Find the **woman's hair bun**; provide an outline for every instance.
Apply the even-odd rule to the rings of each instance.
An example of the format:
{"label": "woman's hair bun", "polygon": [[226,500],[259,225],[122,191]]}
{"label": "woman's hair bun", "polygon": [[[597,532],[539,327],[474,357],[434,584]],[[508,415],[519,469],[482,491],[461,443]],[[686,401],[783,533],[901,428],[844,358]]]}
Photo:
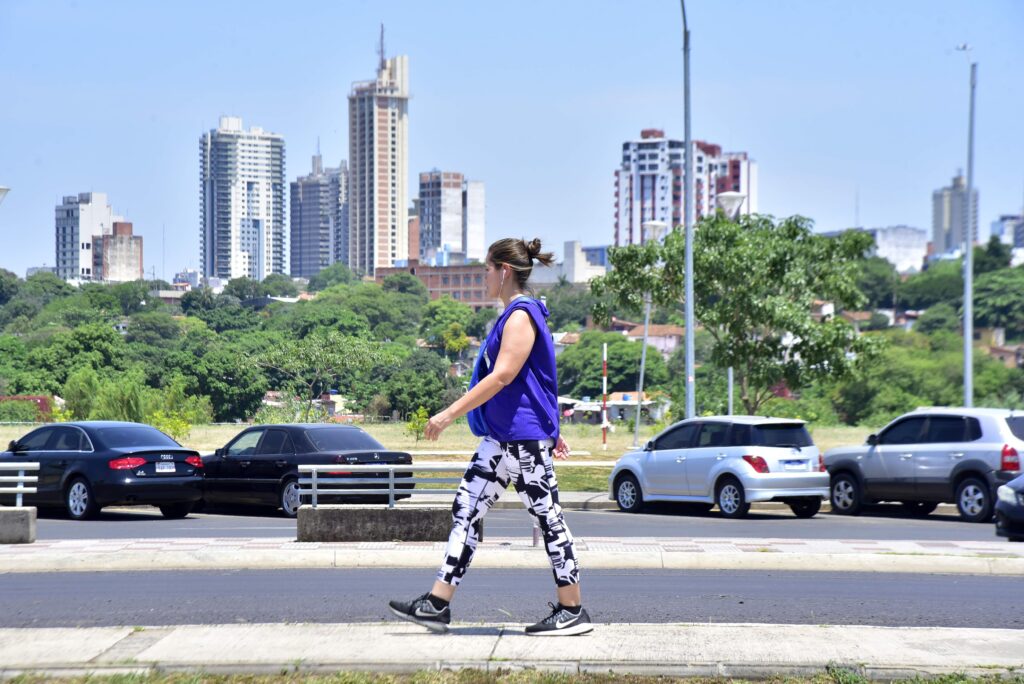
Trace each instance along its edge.
{"label": "woman's hair bun", "polygon": [[553,263],[554,257],[553,253],[549,252],[545,253],[541,252],[542,248],[542,244],[540,238],[534,238],[528,242],[523,240],[529,259],[536,260],[541,264],[545,266],[549,266]]}

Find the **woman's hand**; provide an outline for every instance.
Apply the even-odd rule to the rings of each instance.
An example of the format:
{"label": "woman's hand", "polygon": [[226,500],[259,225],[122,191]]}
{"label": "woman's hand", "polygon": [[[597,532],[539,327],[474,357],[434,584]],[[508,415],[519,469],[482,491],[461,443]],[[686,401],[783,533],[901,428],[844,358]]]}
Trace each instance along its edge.
{"label": "woman's hand", "polygon": [[553,455],[555,459],[565,460],[568,459],[571,451],[568,445],[560,435],[556,442]]}
{"label": "woman's hand", "polygon": [[442,431],[446,429],[454,420],[447,408],[429,419],[424,432],[426,439],[433,441],[438,439]]}

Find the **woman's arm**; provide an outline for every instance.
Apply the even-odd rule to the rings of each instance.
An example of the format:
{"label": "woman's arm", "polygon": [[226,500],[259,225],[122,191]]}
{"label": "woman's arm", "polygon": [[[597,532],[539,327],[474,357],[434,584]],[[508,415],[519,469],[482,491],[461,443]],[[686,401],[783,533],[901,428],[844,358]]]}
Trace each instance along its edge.
{"label": "woman's arm", "polygon": [[521,309],[513,312],[505,323],[498,355],[491,373],[468,392],[429,420],[425,430],[425,439],[434,440],[457,418],[480,406],[490,399],[517,377],[532,350],[536,337],[536,331],[528,313]]}

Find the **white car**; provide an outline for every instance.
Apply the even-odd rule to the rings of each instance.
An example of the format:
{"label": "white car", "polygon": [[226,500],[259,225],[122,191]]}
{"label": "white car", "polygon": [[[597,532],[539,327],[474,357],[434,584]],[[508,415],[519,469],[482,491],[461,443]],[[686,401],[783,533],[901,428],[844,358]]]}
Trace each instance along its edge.
{"label": "white car", "polygon": [[813,517],[820,509],[822,500],[829,496],[829,477],[819,450],[814,444],[802,420],[736,415],[688,419],[672,425],[647,443],[643,451],[629,451],[617,461],[609,478],[610,497],[625,512],[639,512],[644,502],[659,501],[686,502],[718,506],[723,516],[730,518],[744,517],[754,501],[780,501],[788,504],[797,517]]}

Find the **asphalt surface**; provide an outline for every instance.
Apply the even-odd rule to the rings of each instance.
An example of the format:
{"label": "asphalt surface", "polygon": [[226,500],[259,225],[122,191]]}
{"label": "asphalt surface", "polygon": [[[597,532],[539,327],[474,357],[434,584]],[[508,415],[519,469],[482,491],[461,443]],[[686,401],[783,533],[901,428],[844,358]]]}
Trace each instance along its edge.
{"label": "asphalt surface", "polygon": [[[1024,602],[1018,578],[935,575],[721,571],[584,571],[582,576],[585,605],[596,623],[670,623],[687,622],[825,625],[927,626],[1024,629]],[[221,571],[29,574],[0,575],[0,594],[3,598],[0,628],[45,627],[152,626],[184,624],[377,622],[388,618],[387,599],[409,599],[429,589],[433,572],[421,570],[303,570],[295,571]],[[546,601],[554,601],[553,580],[549,571],[471,569],[452,606],[455,623],[536,621],[547,614]]]}
{"label": "asphalt surface", "polygon": [[[923,518],[905,515],[895,506],[876,506],[867,514],[851,517],[823,513],[811,519],[797,519],[786,509],[774,513],[753,513],[745,520],[724,520],[717,511],[699,513],[679,504],[658,504],[639,514],[628,514],[617,511],[566,511],[566,519],[574,535],[582,537],[699,537],[825,539],[851,539],[945,541],[995,541],[994,525],[965,523],[956,516],[937,512]],[[295,522],[275,513],[258,509],[240,511],[194,514],[183,520],[166,520],[152,507],[105,509],[97,520],[76,522],[48,512],[39,514],[37,538],[41,540],[194,537],[287,537],[295,534]],[[525,510],[492,510],[485,519],[485,535],[500,537],[531,536],[533,523]]]}

